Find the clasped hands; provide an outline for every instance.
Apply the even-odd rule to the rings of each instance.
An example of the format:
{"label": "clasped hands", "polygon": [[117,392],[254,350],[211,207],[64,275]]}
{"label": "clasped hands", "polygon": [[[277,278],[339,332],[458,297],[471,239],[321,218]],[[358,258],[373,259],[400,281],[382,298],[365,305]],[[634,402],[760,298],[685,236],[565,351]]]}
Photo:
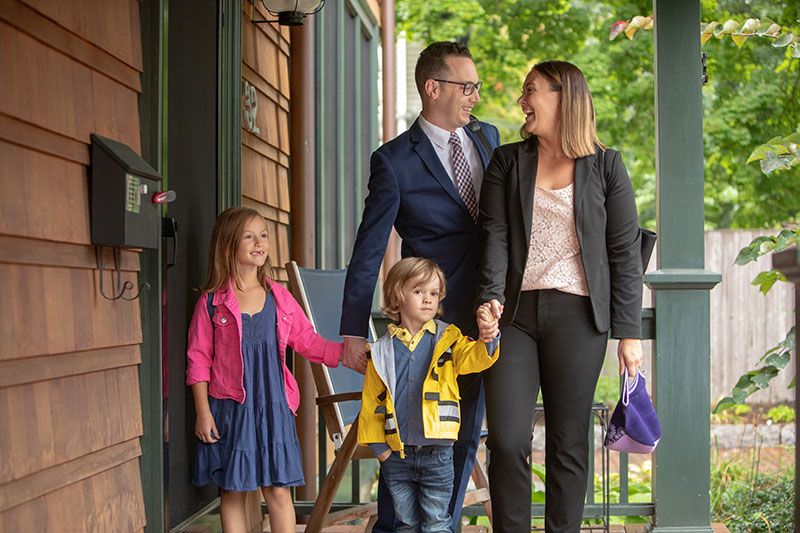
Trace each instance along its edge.
{"label": "clasped hands", "polygon": [[498,300],[495,299],[482,303],[476,310],[476,317],[479,330],[479,338],[484,342],[491,342],[499,333],[499,320],[503,312],[504,307]]}

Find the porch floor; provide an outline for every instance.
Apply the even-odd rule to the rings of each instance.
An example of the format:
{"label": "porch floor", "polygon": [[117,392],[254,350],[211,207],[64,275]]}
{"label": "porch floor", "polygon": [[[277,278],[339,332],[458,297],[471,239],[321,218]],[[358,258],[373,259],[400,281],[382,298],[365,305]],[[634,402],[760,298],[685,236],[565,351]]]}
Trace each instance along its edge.
{"label": "porch floor", "polygon": [[[323,529],[323,533],[365,533],[365,525],[338,525],[328,527]],[[638,524],[636,525],[612,525],[610,529],[610,533],[645,533],[645,525]],[[489,533],[490,529],[484,526],[464,526],[461,533]],[[716,523],[711,525],[714,533],[729,533],[728,529],[724,524]],[[297,533],[304,533],[305,526],[299,523],[296,529]],[[266,533],[270,532],[268,524],[262,532]]]}

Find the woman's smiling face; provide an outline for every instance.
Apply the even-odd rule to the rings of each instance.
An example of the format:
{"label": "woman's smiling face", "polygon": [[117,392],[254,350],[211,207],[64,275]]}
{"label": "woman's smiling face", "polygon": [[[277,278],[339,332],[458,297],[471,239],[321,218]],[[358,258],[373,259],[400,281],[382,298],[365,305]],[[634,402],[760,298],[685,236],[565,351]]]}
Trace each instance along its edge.
{"label": "woman's smiling face", "polygon": [[560,92],[553,89],[547,79],[533,69],[524,80],[521,94],[517,101],[525,115],[525,123],[524,128],[527,133],[541,137],[552,138],[556,135],[560,121]]}

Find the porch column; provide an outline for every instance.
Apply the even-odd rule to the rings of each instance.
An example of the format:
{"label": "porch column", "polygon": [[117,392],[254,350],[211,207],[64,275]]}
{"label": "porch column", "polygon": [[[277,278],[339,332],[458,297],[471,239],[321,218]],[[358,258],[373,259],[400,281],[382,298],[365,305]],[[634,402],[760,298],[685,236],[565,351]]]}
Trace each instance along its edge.
{"label": "porch column", "polygon": [[722,275],[704,270],[704,204],[703,200],[704,162],[703,158],[700,29],[700,0],[653,0],[655,42],[657,214],[659,258],[657,271],[647,275],[647,284],[654,290],[656,334],[654,349],[653,395],[665,434],[654,457],[653,492],[655,504],[654,532],[711,532],[710,521],[710,355],[709,292],[721,279]]}
{"label": "porch column", "polygon": [[[290,171],[292,210],[291,234],[292,256],[302,268],[316,268],[315,193],[315,73],[314,49],[315,45],[315,17],[306,17],[304,26],[291,27],[290,46],[290,134],[291,140]],[[317,495],[317,450],[316,391],[310,364],[304,357],[294,357],[294,369],[300,391],[301,401],[296,420],[298,435],[301,444],[303,469],[306,484],[296,489],[297,500],[314,501]]]}
{"label": "porch column", "polygon": [[[395,30],[395,0],[383,0],[381,7],[382,76],[382,142],[385,143],[393,139],[397,134],[396,99],[396,53]],[[388,241],[383,263],[383,276],[387,274],[390,268],[400,260],[400,237],[393,228]]]}

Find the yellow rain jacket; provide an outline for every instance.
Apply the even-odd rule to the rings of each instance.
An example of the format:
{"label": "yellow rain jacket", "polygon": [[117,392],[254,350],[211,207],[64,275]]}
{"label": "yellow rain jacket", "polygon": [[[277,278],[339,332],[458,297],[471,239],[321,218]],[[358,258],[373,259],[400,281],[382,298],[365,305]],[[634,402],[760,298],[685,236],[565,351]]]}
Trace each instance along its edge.
{"label": "yellow rain jacket", "polygon": [[[458,327],[437,320],[434,348],[428,372],[422,386],[422,415],[424,435],[430,439],[457,439],[460,424],[459,393],[456,379],[458,375],[481,372],[496,362],[499,354],[499,342],[493,354],[488,354],[486,344],[480,340],[476,341],[464,336]],[[396,382],[393,341],[390,335],[386,334],[370,346],[371,350],[363,388],[361,409],[358,420],[358,444],[363,445],[385,441],[393,451],[398,451],[404,458],[404,445],[398,430],[393,399]]]}

